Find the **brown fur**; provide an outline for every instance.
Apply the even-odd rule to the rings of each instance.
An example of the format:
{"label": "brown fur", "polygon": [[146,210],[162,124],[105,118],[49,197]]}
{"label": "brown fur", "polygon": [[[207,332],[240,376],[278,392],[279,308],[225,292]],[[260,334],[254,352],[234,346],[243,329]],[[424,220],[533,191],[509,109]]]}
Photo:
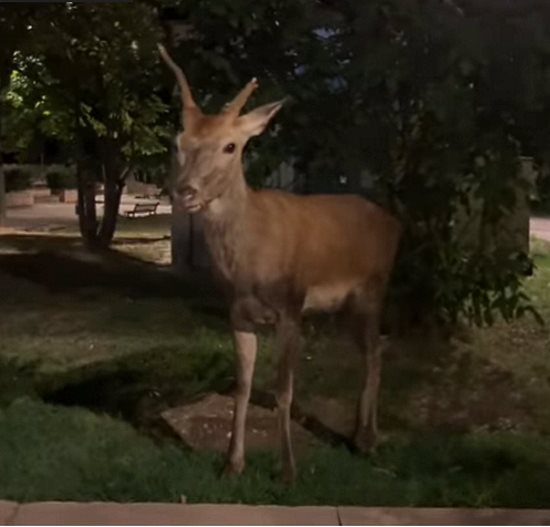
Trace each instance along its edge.
{"label": "brown fur", "polygon": [[[316,288],[336,286],[347,296],[360,287],[384,287],[389,277],[399,237],[399,226],[395,219],[377,206],[359,197],[351,195],[334,196],[328,195],[301,196],[279,191],[255,191],[247,190],[244,210],[218,215],[206,212],[206,237],[217,269],[221,277],[230,285],[237,296],[244,290],[251,287],[257,296],[267,301],[283,292],[303,307],[308,293]],[[270,291],[273,283],[283,291]]]}
{"label": "brown fur", "polygon": [[379,338],[381,311],[400,236],[400,226],[396,219],[375,204],[354,195],[322,195],[302,196],[274,190],[253,191],[247,187],[242,170],[241,152],[249,138],[261,132],[283,103],[267,104],[240,117],[238,113],[257,84],[252,80],[222,113],[212,116],[203,115],[193,101],[184,75],[170,59],[162,55],[174,71],[182,87],[185,131],[177,139],[182,164],[175,188],[175,196],[189,212],[199,212],[204,215],[206,239],[217,275],[229,294],[234,339],[238,362],[233,431],[228,454],[227,472],[240,473],[244,468],[244,436],[247,406],[249,401],[257,345],[256,324],[275,323],[280,354],[277,395],[281,440],[283,475],[290,481],[296,475],[290,435],[290,408],[292,400],[294,372],[300,345],[300,322],[303,313],[312,310],[327,311],[349,306],[359,329],[357,336],[365,357],[364,380],[357,412],[356,445],[363,450],[371,449],[377,438],[377,403],[381,365]]}

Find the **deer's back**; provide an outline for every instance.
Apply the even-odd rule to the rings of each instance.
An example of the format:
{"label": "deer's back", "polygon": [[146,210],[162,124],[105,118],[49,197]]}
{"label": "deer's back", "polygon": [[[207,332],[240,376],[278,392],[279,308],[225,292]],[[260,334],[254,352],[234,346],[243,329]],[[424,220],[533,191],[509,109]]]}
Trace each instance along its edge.
{"label": "deer's back", "polygon": [[260,191],[252,195],[248,215],[249,249],[247,258],[261,278],[277,276],[279,280],[291,280],[294,288],[309,296],[311,305],[327,303],[327,297],[340,297],[350,290],[369,281],[381,281],[385,283],[392,268],[400,233],[400,226],[396,219],[377,205],[358,196],[350,195],[313,195],[303,196],[277,191]]}

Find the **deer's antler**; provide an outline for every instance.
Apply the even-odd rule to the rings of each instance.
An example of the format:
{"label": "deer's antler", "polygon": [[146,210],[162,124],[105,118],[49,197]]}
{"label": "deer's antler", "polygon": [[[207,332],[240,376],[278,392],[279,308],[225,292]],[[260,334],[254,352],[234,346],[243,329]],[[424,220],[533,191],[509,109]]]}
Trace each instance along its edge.
{"label": "deer's antler", "polygon": [[250,80],[231,102],[227,104],[223,110],[224,113],[233,115],[237,117],[249,98],[252,93],[258,86],[258,82],[255,77]]}
{"label": "deer's antler", "polygon": [[157,44],[159,52],[161,56],[168,66],[174,73],[178,82],[180,88],[183,107],[184,111],[192,109],[198,109],[198,108],[193,98],[189,84],[185,75],[180,67],[172,59],[162,44]]}

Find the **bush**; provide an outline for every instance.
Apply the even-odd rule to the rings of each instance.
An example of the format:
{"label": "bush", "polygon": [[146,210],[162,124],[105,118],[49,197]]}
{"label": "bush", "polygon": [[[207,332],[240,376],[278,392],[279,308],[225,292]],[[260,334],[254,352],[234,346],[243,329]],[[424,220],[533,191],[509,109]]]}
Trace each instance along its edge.
{"label": "bush", "polygon": [[75,189],[77,185],[76,175],[73,169],[68,167],[60,169],[52,169],[47,172],[46,177],[47,183],[49,188],[53,191],[68,189]]}
{"label": "bush", "polygon": [[5,169],[6,192],[20,191],[30,188],[31,184],[31,174],[28,170],[23,168],[17,167],[18,168]]}

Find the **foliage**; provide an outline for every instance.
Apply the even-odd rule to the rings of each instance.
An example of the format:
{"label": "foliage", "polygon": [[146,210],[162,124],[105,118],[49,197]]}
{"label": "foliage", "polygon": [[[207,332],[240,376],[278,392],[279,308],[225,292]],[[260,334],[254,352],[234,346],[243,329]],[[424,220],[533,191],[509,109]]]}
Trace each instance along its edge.
{"label": "foliage", "polygon": [[13,64],[13,56],[19,45],[24,39],[26,21],[29,14],[36,8],[29,5],[22,6],[16,11],[12,8],[6,5],[0,5],[0,26],[2,29],[2,45],[0,48],[0,225],[4,222],[6,215],[6,203],[5,194],[6,190],[5,177],[2,167],[2,153],[4,150],[5,132],[4,121],[3,123],[6,93]]}
{"label": "foliage", "polygon": [[32,178],[31,174],[29,170],[21,167],[16,168],[4,169],[6,180],[6,192],[18,191],[23,190],[30,188],[31,184]]}
{"label": "foliage", "polygon": [[535,196],[531,203],[534,210],[540,214],[546,215],[550,215],[550,168],[547,164],[539,167],[539,169],[536,180],[535,189]]}
{"label": "foliage", "polygon": [[[164,121],[167,107],[158,94],[157,52],[156,44],[160,39],[160,29],[155,8],[139,2],[130,9],[119,5],[99,8],[93,5],[65,4],[50,6],[28,22],[28,38],[15,56],[15,72],[12,76],[11,89],[8,99],[10,104],[14,149],[23,149],[37,137],[59,140],[70,148],[70,159],[77,167],[80,208],[80,225],[83,236],[89,243],[108,245],[114,234],[121,192],[126,175],[142,161],[165,152],[170,126]],[[105,183],[105,212],[99,221],[95,211],[94,184],[98,179]],[[22,128],[28,135],[18,133]]]}
{"label": "foliage", "polygon": [[157,155],[151,155],[141,160],[135,170],[134,175],[138,181],[154,184],[161,188],[165,188],[169,185],[170,163],[170,156],[167,156],[165,152],[163,152]]}
{"label": "foliage", "polygon": [[64,141],[72,141],[81,129],[98,138],[115,141],[128,161],[133,156],[158,154],[166,149],[160,141],[167,134],[159,119],[166,111],[166,107],[154,92],[156,55],[155,45],[160,37],[158,28],[149,22],[155,17],[155,11],[143,4],[137,4],[130,10],[115,6],[103,9],[88,5],[53,6],[49,17],[35,20],[29,39],[29,50],[19,58],[19,68],[25,78],[16,75],[11,82],[16,96],[28,98],[27,105],[37,100],[46,105],[45,115],[48,119],[44,132]]}
{"label": "foliage", "polygon": [[[404,238],[394,294],[416,314],[420,312],[429,320],[433,315],[438,322],[453,322],[464,317],[477,324],[491,322],[495,311],[508,318],[529,310],[528,300],[518,286],[524,269],[515,262],[529,257],[498,251],[498,243],[487,243],[501,227],[503,219],[514,210],[516,190],[521,183],[518,177],[519,144],[505,119],[485,103],[488,86],[487,65],[494,61],[490,47],[493,43],[469,20],[441,2],[393,2],[354,3],[354,10],[347,14],[350,29],[342,28],[341,74],[349,87],[346,94],[351,103],[348,118],[355,128],[354,135],[362,140],[345,142],[337,161],[343,163],[363,163],[373,175],[376,197],[397,212],[404,223]],[[476,214],[482,215],[477,236],[474,221],[468,234],[473,244],[458,235]]]}
{"label": "foliage", "polygon": [[[250,148],[255,154],[247,157],[247,174],[252,185],[259,186],[283,160],[288,160],[295,152],[303,156],[308,135],[306,117],[313,103],[304,106],[303,102],[322,89],[301,79],[303,66],[306,61],[326,62],[324,49],[313,31],[335,15],[305,0],[266,1],[260,4],[251,0],[222,0],[217,2],[180,0],[171,2],[174,18],[185,22],[183,34],[174,49],[174,56],[184,68],[198,102],[208,111],[216,112],[253,77],[258,77],[260,88],[251,97],[248,108],[286,97],[287,102],[274,123],[264,135],[254,139]],[[173,75],[168,70],[164,75],[173,83]],[[318,76],[311,79],[322,84],[322,79]]]}
{"label": "foliage", "polygon": [[57,168],[50,169],[46,174],[46,179],[48,186],[51,190],[73,189],[77,188],[77,184],[76,175],[74,168],[68,167],[63,169]]}
{"label": "foliage", "polygon": [[[521,291],[521,277],[531,264],[518,246],[500,252],[485,240],[502,227],[502,220],[514,210],[516,190],[523,184],[518,177],[518,155],[527,151],[525,136],[511,117],[524,109],[528,75],[541,69],[529,62],[530,71],[512,72],[532,48],[517,37],[533,28],[526,23],[504,25],[510,39],[503,43],[501,28],[486,31],[494,12],[481,19],[436,0],[405,2],[401,0],[316,4],[286,1],[267,2],[260,6],[248,0],[236,2],[173,2],[177,15],[186,20],[186,33],[176,50],[199,100],[215,111],[251,76],[258,76],[261,86],[250,105],[287,95],[291,97],[272,132],[252,142],[247,171],[251,183],[258,187],[282,160],[294,162],[303,191],[360,191],[395,211],[404,223],[404,240],[393,293],[398,304],[437,322],[453,322],[462,317],[476,323],[489,323],[497,313],[508,319],[530,311],[529,301]],[[466,244],[458,234],[471,222],[469,237],[478,241]],[[370,188],[365,190],[362,176],[366,171],[371,176]],[[514,89],[507,89],[504,79],[514,77]],[[477,227],[473,218],[480,213],[482,226]],[[495,75],[502,83],[494,90]]]}

